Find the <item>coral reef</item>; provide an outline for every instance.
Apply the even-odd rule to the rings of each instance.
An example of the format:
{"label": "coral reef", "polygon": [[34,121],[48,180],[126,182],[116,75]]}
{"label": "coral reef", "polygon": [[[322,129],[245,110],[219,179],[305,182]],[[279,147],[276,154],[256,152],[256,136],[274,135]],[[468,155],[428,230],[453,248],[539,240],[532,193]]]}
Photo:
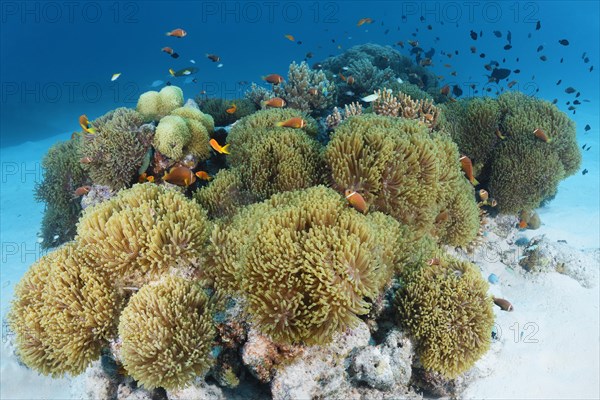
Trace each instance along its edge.
{"label": "coral reef", "polygon": [[208,371],[211,364],[210,352],[216,331],[213,325],[209,299],[199,284],[176,277],[167,277],[155,284],[146,285],[134,294],[123,311],[119,324],[119,334],[122,340],[120,356],[128,373],[142,385],[149,389],[160,387],[167,389],[178,389],[192,382],[196,376],[201,376]]}
{"label": "coral reef", "polygon": [[[421,234],[433,231],[438,214],[447,209],[465,187],[459,183],[463,179],[458,162],[459,156],[455,145],[442,133],[430,132],[426,126],[415,121],[398,118],[367,114],[350,118],[339,125],[325,151],[325,158],[331,173],[333,188],[342,193],[349,189],[361,193],[370,209],[381,211],[410,226]],[[473,197],[462,196],[463,201],[471,204],[461,204],[458,209],[462,212],[470,210],[474,215],[461,222],[458,216],[453,216],[454,229],[460,230],[460,224],[465,225],[461,235],[452,235],[454,245],[465,245],[475,238],[470,222],[479,214]]]}
{"label": "coral reef", "polygon": [[42,239],[41,246],[44,249],[55,247],[72,239],[75,234],[75,226],[81,211],[81,204],[74,194],[77,189],[90,181],[79,161],[78,147],[81,140],[81,135],[77,135],[69,141],[58,143],[52,146],[42,160],[43,174],[43,180],[35,186],[35,199],[46,204],[40,235]]}
{"label": "coral reef", "polygon": [[271,98],[275,97],[274,93],[271,91],[254,83],[252,83],[249,89],[244,94],[245,98],[251,101],[255,106],[258,109],[262,107],[263,102],[268,100]]}
{"label": "coral reef", "polygon": [[96,265],[115,282],[133,285],[143,284],[175,269],[183,273],[202,264],[205,251],[204,246],[209,236],[210,226],[205,211],[197,204],[176,191],[152,184],[137,184],[128,190],[119,192],[116,196],[94,207],[86,209],[77,226],[77,238],[85,258],[92,264]]}
{"label": "coral reef", "polygon": [[[197,97],[196,100],[202,112],[213,117],[215,126],[227,126],[244,117],[253,113],[257,110],[257,105],[251,100],[245,98],[241,99],[228,100],[220,98],[214,98],[206,99]],[[234,113],[228,113],[226,110],[230,109],[234,104],[236,108]]]}
{"label": "coral reef", "polygon": [[154,140],[154,146],[159,152],[173,160],[181,160],[186,156],[190,155],[200,160],[206,159],[210,157],[210,144],[209,146],[210,134],[214,129],[214,122],[211,116],[203,113],[199,110],[191,107],[181,107],[176,109],[172,110],[171,114],[166,116],[161,119],[156,129]]}
{"label": "coral reef", "polygon": [[282,98],[286,101],[288,107],[302,111],[310,114],[316,116],[320,115],[335,104],[337,90],[335,84],[329,81],[325,73],[321,71],[311,70],[307,63],[303,62],[298,65],[294,62],[290,65],[287,81],[279,85],[274,85],[273,90],[275,95]]}
{"label": "coral reef", "polygon": [[416,120],[426,125],[431,129],[435,128],[437,123],[437,118],[439,113],[432,100],[414,100],[408,95],[401,92],[397,95],[393,95],[391,89],[385,89],[374,92],[379,96],[373,103],[373,113],[380,115],[394,117],[399,117]]}
{"label": "coral reef", "polygon": [[[487,187],[497,201],[499,211],[505,213],[516,213],[522,210],[532,210],[540,206],[543,201],[555,195],[559,181],[578,171],[581,161],[581,153],[576,141],[574,123],[551,103],[516,92],[509,92],[501,95],[496,99],[466,99],[445,105],[443,111],[445,121],[441,125],[457,143],[461,152],[472,159],[474,167],[474,175],[483,186]],[[544,131],[550,140],[546,142],[538,138],[533,132],[537,129]]]}
{"label": "coral reef", "polygon": [[122,299],[112,287],[111,282],[92,266],[85,262],[76,243],[69,243],[43,257],[28,270],[15,289],[15,296],[9,318],[11,328],[16,334],[17,353],[26,365],[44,374],[59,376],[67,373],[75,375],[83,372],[90,363],[100,357],[101,348],[116,335],[117,322],[116,317],[122,307]]}
{"label": "coral reef", "polygon": [[478,268],[469,262],[456,260],[449,257],[441,257],[437,264],[423,266],[410,276],[406,283],[396,294],[401,323],[408,328],[417,341],[417,353],[422,364],[426,369],[436,371],[448,378],[454,378],[469,369],[489,348],[494,317],[491,298],[487,294],[488,284],[482,278]]}
{"label": "coral reef", "polygon": [[395,268],[396,255],[392,245],[394,241],[389,239],[397,222],[382,215],[378,218],[362,215],[346,207],[342,197],[333,191],[320,186],[300,191],[277,194],[265,202],[250,206],[235,216],[232,222],[213,230],[210,253],[207,269],[214,277],[215,285],[225,291],[240,292],[246,299],[246,309],[258,329],[278,343],[328,343],[332,335],[356,324],[359,316],[369,311],[371,301],[378,296],[391,277]]}
{"label": "coral reef", "polygon": [[353,102],[344,106],[343,115],[339,111],[338,107],[334,107],[332,113],[326,117],[326,124],[328,129],[331,130],[335,129],[343,120],[348,118],[352,116],[356,116],[361,115],[363,110],[361,105],[357,102]]}
{"label": "coral reef", "polygon": [[143,124],[143,117],[137,111],[125,108],[118,108],[93,121],[93,125],[97,132],[92,135],[85,135],[82,140],[79,152],[82,160],[87,160],[82,164],[94,184],[107,186],[116,191],[129,186],[135,182],[145,161],[148,157],[155,129],[152,124]]}
{"label": "coral reef", "polygon": [[139,97],[136,109],[143,117],[144,122],[157,121],[170,113],[175,109],[183,106],[184,102],[183,93],[179,87],[175,86],[165,86],[160,92],[152,91],[145,92]]}

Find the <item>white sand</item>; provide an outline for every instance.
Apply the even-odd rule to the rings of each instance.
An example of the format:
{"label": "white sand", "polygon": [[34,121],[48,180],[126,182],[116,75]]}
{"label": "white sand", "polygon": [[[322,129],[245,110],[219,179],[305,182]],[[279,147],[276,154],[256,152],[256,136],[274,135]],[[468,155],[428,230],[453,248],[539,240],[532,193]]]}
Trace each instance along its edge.
{"label": "white sand", "polygon": [[[492,271],[500,277],[500,283],[491,287],[495,294],[509,299],[516,306],[513,313],[497,311],[497,325],[501,331],[501,338],[478,364],[473,373],[483,375],[470,385],[464,395],[469,398],[561,399],[565,398],[600,399],[599,306],[598,281],[593,289],[586,289],[570,277],[556,273],[542,274],[533,279],[508,270],[497,260],[476,260],[486,278]],[[36,257],[25,252],[34,249],[44,206],[36,203],[33,198],[35,174],[21,176],[24,170],[34,170],[49,146],[59,140],[67,140],[68,134],[41,141],[0,150],[3,165],[16,165],[18,173],[13,176],[11,170],[3,169],[0,195],[2,226],[1,310],[4,321],[14,286]],[[591,171],[587,176],[578,174],[562,182],[555,200],[539,211],[544,225],[539,231],[525,233],[529,236],[543,233],[552,241],[563,239],[576,248],[600,248],[598,133],[596,129],[582,139],[593,144],[593,150],[584,154],[584,166]],[[3,328],[3,344],[0,350],[1,363],[0,399],[69,399],[74,391],[69,380],[44,377],[20,365],[7,343]],[[592,125],[598,127],[597,115]]]}

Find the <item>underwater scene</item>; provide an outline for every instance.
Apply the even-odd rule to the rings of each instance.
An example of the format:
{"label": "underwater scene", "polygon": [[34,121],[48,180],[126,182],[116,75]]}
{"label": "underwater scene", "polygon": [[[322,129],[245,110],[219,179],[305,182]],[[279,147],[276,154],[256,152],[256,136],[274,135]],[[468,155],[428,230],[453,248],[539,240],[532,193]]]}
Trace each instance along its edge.
{"label": "underwater scene", "polygon": [[600,1],[74,1],[2,1],[0,7],[1,318],[0,400],[59,399],[114,400],[295,399],[600,399]]}

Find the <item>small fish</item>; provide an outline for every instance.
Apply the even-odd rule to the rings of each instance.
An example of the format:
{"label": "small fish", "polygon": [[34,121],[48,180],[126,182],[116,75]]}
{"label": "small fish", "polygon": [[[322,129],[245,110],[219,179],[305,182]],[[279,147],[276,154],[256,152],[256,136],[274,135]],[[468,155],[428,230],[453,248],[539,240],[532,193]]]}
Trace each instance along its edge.
{"label": "small fish", "polygon": [[559,79],[556,84],[557,86],[561,84],[562,80],[563,79]]}
{"label": "small fish", "polygon": [[515,80],[512,81],[507,84],[508,88],[512,88],[516,83],[517,85],[517,81]]}
{"label": "small fish", "polygon": [[501,129],[496,129],[496,132],[495,133],[498,138],[502,140],[505,140],[506,138],[506,136],[502,134],[503,133],[499,130]]}
{"label": "small fish", "polygon": [[527,221],[523,220],[525,219],[520,219],[518,226],[520,230],[526,229],[528,225]]}
{"label": "small fish", "polygon": [[187,76],[195,73],[199,70],[198,69],[194,67],[189,67],[176,71],[172,69],[168,69],[171,76],[176,77]]}
{"label": "small fish", "polygon": [[468,179],[472,184],[474,186],[478,185],[479,183],[475,178],[473,175],[473,169],[472,162],[469,157],[465,156],[461,156],[459,160],[461,162],[461,166]]}
{"label": "small fish", "polygon": [[219,143],[214,139],[210,139],[209,143],[214,150],[218,153],[221,154],[230,154],[228,148],[229,148],[229,144],[227,144],[224,146],[219,145]]}
{"label": "small fish", "polygon": [[190,61],[190,63],[194,64],[197,62],[193,59],[188,60]]}
{"label": "small fish", "polygon": [[485,203],[489,198],[489,193],[484,189],[480,189],[478,193],[481,201]]}
{"label": "small fish", "polygon": [[[281,99],[283,98],[276,97],[268,100],[266,100],[261,103],[263,107],[283,108],[286,104],[285,100]],[[315,95],[317,94],[316,91],[317,89],[312,88],[315,90]],[[310,94],[310,90],[309,88],[309,92]]]}
{"label": "small fish", "polygon": [[472,40],[477,40],[478,36],[477,33],[472,30],[470,32],[470,36]]}
{"label": "small fish", "polygon": [[74,192],[74,197],[80,197],[84,195],[88,194],[91,189],[91,187],[89,186],[80,186],[82,187],[78,187]]}
{"label": "small fish", "polygon": [[146,180],[151,183],[154,183],[155,179],[155,177],[150,175],[151,176],[147,176]]}
{"label": "small fish", "polygon": [[209,181],[213,179],[207,172],[203,171],[198,171],[195,173],[196,177],[197,177],[202,180]]}
{"label": "small fish", "polygon": [[540,128],[536,128],[533,132],[533,133],[536,137],[544,142],[549,143],[553,140],[547,136]]}
{"label": "small fish", "polygon": [[543,45],[542,45],[538,46],[538,47],[536,51],[539,52],[544,49]]}
{"label": "small fish", "polygon": [[305,57],[306,59],[310,59],[313,58],[313,53],[311,52],[307,52],[309,53],[306,53]]}
{"label": "small fish", "polygon": [[274,84],[279,84],[283,82],[284,82],[284,78],[281,76],[277,74],[269,74],[271,75],[263,76],[261,79],[269,83]]}
{"label": "small fish", "polygon": [[504,50],[510,50],[512,47],[512,45],[508,44],[504,46]]}
{"label": "small fish", "polygon": [[230,114],[234,114],[237,110],[237,107],[235,103],[233,103],[230,107],[226,109],[226,113]]}
{"label": "small fish", "polygon": [[87,157],[83,157],[80,159],[80,163],[84,164],[88,164],[92,163],[92,159],[91,158],[86,156]]}
{"label": "small fish", "polygon": [[545,61],[543,62],[547,61],[547,57],[544,55],[543,55],[539,57],[541,61]]}
{"label": "small fish", "polygon": [[565,89],[565,93],[570,94],[575,93],[576,91],[576,89],[572,87],[569,87]]}
{"label": "small fish", "polygon": [[585,168],[582,172],[582,175],[586,175],[589,171],[586,169]]}
{"label": "small fish", "polygon": [[357,27],[359,27],[365,24],[369,24],[373,23],[373,20],[370,18],[361,18],[357,23]]}
{"label": "small fish", "polygon": [[365,102],[369,103],[374,101],[378,99],[379,98],[379,94],[375,93],[372,94],[362,98],[360,99],[364,102]]}
{"label": "small fish", "polygon": [[346,83],[349,85],[353,85],[355,82],[355,78],[352,76],[348,76],[346,80]]}
{"label": "small fish", "polygon": [[476,47],[475,46],[471,46],[470,49],[471,53],[475,54],[477,51]]}
{"label": "small fish", "polygon": [[90,134],[95,134],[96,132],[96,130],[92,127],[91,126],[86,115],[84,114],[79,117],[79,121],[80,125],[84,131]]}
{"label": "small fish", "polygon": [[306,126],[306,121],[303,119],[299,117],[295,117],[291,118],[286,121],[276,123],[276,126],[281,127],[298,128],[302,128]]}
{"label": "small fish", "polygon": [[538,20],[536,24],[536,28],[534,29],[539,30],[540,30],[541,26],[541,21]]}
{"label": "small fish", "polygon": [[295,41],[295,40],[294,36],[290,34],[288,34],[284,35],[285,38],[293,42]]}
{"label": "small fish", "polygon": [[180,56],[170,47],[164,47],[160,50],[170,55],[173,58],[177,58]]}
{"label": "small fish", "polygon": [[501,32],[496,30],[497,31],[493,31],[493,34],[498,38],[499,38],[503,35],[502,34]]}
{"label": "small fish", "polygon": [[353,191],[349,189],[345,189],[345,197],[350,205],[355,209],[361,213],[366,214],[368,207],[362,195],[356,191]]}
{"label": "small fish", "polygon": [[409,40],[407,41],[413,48],[418,46],[419,44],[419,42],[417,41]]}
{"label": "small fish", "polygon": [[318,89],[316,88],[309,88],[308,91],[309,94],[312,95],[317,95],[318,93]]}
{"label": "small fish", "polygon": [[178,28],[166,33],[166,36],[170,36],[174,37],[181,38],[185,37],[187,34],[188,33],[184,30],[180,28]]}
{"label": "small fish", "polygon": [[568,46],[569,45],[569,41],[566,39],[562,39],[558,41],[559,43],[560,44],[564,46]]}
{"label": "small fish", "polygon": [[505,299],[493,297],[493,300],[495,304],[501,308],[501,310],[505,311],[512,312],[514,309],[511,303]]}
{"label": "small fish", "polygon": [[432,258],[427,261],[427,265],[431,266],[435,265],[439,265],[440,263],[440,262],[439,258]]}
{"label": "small fish", "polygon": [[173,167],[168,173],[164,175],[162,179],[167,182],[180,186],[188,186],[192,184],[196,181],[196,177],[192,170],[186,167],[180,166],[178,167]]}
{"label": "small fish", "polygon": [[217,68],[221,68],[225,65],[221,63],[217,65]]}
{"label": "small fish", "polygon": [[118,79],[121,75],[121,73],[116,73],[112,75],[111,80],[112,81],[114,81]]}
{"label": "small fish", "polygon": [[590,130],[591,130],[591,128],[589,124],[586,124],[585,128],[584,126],[584,131],[586,132]]}
{"label": "small fish", "polygon": [[221,57],[215,54],[208,54],[207,52],[206,57],[209,59],[214,62],[219,62]]}

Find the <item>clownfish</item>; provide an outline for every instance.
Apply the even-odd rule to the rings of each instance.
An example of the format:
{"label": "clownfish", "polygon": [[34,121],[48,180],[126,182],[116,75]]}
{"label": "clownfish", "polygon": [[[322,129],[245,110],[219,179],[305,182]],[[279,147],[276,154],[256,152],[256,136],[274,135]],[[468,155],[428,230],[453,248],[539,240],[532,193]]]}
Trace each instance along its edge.
{"label": "clownfish", "polygon": [[227,144],[224,146],[219,145],[219,143],[214,139],[210,139],[209,143],[214,150],[218,153],[221,154],[230,154],[228,148],[229,148],[229,144]]}
{"label": "clownfish", "polygon": [[307,122],[303,119],[299,117],[293,117],[286,121],[280,122],[279,122],[275,125],[279,127],[302,128],[305,127]]}
{"label": "clownfish", "polygon": [[365,215],[368,209],[368,206],[362,195],[356,191],[353,191],[349,189],[345,189],[345,197],[350,205],[355,209]]}
{"label": "clownfish", "polygon": [[181,38],[185,37],[187,34],[188,33],[184,30],[180,28],[178,28],[166,33],[166,36],[170,36],[174,37]]}

